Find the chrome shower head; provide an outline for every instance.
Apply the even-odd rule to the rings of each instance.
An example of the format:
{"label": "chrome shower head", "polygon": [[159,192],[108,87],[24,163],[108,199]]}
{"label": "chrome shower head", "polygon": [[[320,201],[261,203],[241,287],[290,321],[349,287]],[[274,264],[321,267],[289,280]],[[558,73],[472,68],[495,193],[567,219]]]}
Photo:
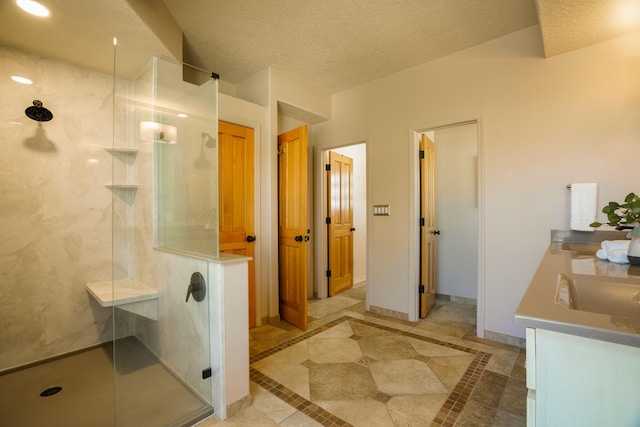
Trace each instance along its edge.
{"label": "chrome shower head", "polygon": [[53,114],[49,110],[43,106],[42,102],[38,100],[34,100],[33,105],[25,109],[25,114],[31,119],[40,122],[49,121],[53,118]]}

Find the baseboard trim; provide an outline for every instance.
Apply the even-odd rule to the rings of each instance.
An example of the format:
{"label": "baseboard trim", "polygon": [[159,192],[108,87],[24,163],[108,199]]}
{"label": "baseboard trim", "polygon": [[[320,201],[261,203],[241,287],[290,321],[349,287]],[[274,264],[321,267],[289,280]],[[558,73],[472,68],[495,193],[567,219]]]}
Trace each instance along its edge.
{"label": "baseboard trim", "polygon": [[394,310],[379,307],[371,305],[370,304],[369,311],[373,313],[397,319],[402,320],[408,321],[408,313],[399,312]]}
{"label": "baseboard trim", "polygon": [[522,338],[500,333],[486,330],[484,332],[484,338],[504,344],[510,345],[522,348],[525,348],[526,344],[525,338]]}
{"label": "baseboard trim", "polygon": [[477,306],[477,299],[470,298],[466,297],[457,296],[442,294],[436,294],[436,298],[437,300],[448,301],[455,303],[468,305]]}
{"label": "baseboard trim", "polygon": [[245,408],[251,405],[252,400],[250,394],[242,398],[229,405],[227,405],[226,410],[226,418],[224,419],[231,417],[235,415]]}

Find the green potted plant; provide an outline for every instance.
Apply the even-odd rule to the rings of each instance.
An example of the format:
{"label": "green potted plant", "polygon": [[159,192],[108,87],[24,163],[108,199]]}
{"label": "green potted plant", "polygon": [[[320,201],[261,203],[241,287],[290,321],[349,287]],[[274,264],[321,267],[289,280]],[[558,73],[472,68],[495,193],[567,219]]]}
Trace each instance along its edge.
{"label": "green potted plant", "polygon": [[[628,252],[628,258],[630,263],[634,265],[640,265],[640,197],[632,192],[625,196],[624,203],[610,202],[601,210],[607,215],[608,225],[615,226],[617,230],[630,229],[627,237],[631,239]],[[603,224],[599,222],[594,222],[589,225],[595,228],[602,226]]]}

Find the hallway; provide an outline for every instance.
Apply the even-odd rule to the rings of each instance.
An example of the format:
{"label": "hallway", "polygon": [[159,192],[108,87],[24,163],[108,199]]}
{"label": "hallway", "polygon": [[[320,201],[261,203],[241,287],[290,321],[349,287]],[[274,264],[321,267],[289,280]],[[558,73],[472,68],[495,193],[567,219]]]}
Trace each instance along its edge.
{"label": "hallway", "polygon": [[365,312],[365,284],[361,283],[333,298],[311,301],[309,305],[309,329],[304,333],[284,322],[274,325],[265,325],[251,330],[250,337],[252,404],[224,422],[206,419],[200,426],[392,426],[525,426],[526,396],[524,361],[524,349],[477,338],[475,334],[475,307],[440,299],[427,319],[417,322],[401,321]]}

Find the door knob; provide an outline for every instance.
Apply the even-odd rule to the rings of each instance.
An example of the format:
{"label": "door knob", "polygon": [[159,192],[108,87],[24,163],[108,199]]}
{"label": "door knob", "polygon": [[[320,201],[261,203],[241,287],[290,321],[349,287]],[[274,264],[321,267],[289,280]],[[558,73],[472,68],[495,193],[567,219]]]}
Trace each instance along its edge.
{"label": "door knob", "polygon": [[441,234],[440,230],[434,230],[432,233],[435,235],[439,235]]}
{"label": "door knob", "polygon": [[354,231],[356,231],[356,228],[353,228],[353,227],[349,230],[353,232]]}
{"label": "door knob", "polygon": [[193,299],[199,302],[203,301],[205,297],[206,293],[206,284],[204,278],[200,272],[194,272],[191,277],[190,282],[188,286],[185,302],[188,302],[190,296],[193,295]]}
{"label": "door knob", "polygon": [[252,235],[250,235],[246,237],[246,241],[250,243],[255,241],[256,240],[256,236]]}
{"label": "door knob", "polygon": [[300,242],[304,241],[303,240],[303,236],[301,235],[295,236],[295,241]]}

